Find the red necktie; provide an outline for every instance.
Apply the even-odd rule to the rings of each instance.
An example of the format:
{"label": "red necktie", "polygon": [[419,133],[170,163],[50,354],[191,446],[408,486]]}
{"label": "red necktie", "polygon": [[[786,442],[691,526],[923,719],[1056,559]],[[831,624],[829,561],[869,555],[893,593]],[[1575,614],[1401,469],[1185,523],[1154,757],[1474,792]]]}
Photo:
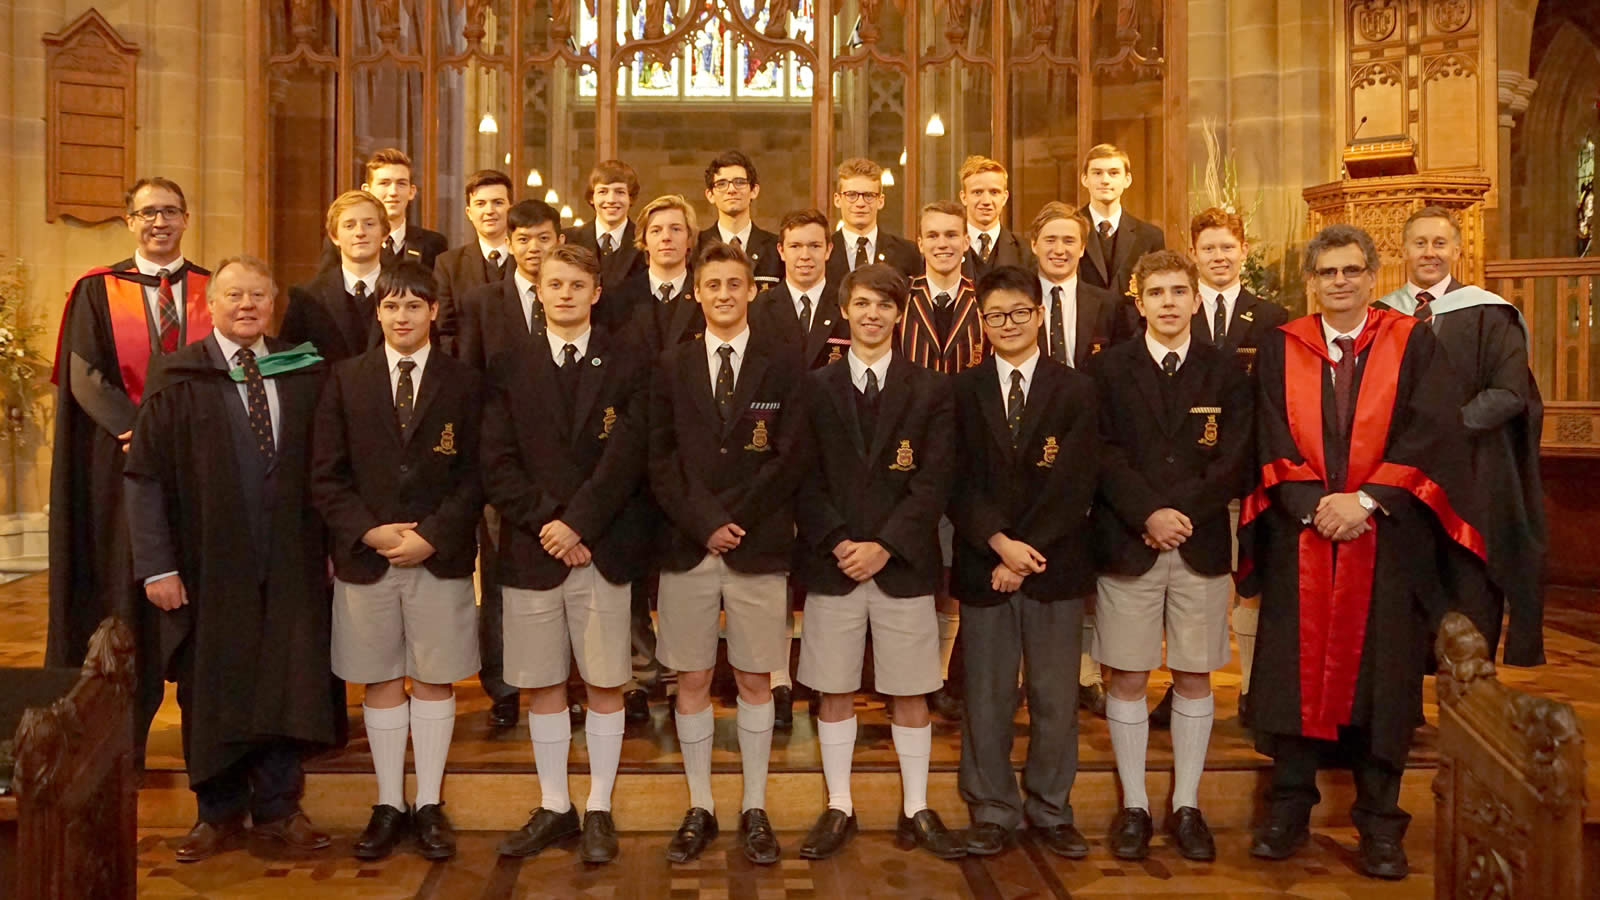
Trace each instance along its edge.
{"label": "red necktie", "polygon": [[1432,315],[1430,304],[1433,297],[1428,291],[1422,291],[1417,294],[1416,299],[1416,306],[1414,310],[1414,317],[1425,322],[1431,319]]}
{"label": "red necktie", "polygon": [[168,353],[176,351],[180,343],[180,330],[175,298],[168,270],[164,268],[159,271],[158,302],[159,331],[162,351]]}
{"label": "red necktie", "polygon": [[1348,434],[1350,424],[1350,412],[1356,357],[1353,337],[1341,336],[1334,339],[1334,343],[1341,350],[1341,356],[1334,366],[1334,391],[1339,434]]}

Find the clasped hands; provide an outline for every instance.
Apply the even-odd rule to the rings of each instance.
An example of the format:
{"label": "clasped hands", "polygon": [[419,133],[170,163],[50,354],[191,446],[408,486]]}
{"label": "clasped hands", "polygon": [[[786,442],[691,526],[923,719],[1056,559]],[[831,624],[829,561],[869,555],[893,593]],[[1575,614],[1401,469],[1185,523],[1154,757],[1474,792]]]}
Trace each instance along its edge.
{"label": "clasped hands", "polygon": [[1313,517],[1312,525],[1323,538],[1339,542],[1354,540],[1373,528],[1370,520],[1371,512],[1361,504],[1358,492],[1326,494],[1320,499]]}
{"label": "clasped hands", "polygon": [[396,522],[376,526],[368,530],[362,537],[362,542],[386,558],[391,565],[404,568],[419,565],[435,553],[435,547],[415,531],[417,522]]}
{"label": "clasped hands", "polygon": [[890,558],[890,553],[878,542],[859,542],[846,539],[841,541],[832,549],[839,569],[856,582],[863,583],[874,577],[886,564]]}
{"label": "clasped hands", "polygon": [[1027,575],[1045,572],[1047,560],[1042,554],[1026,542],[1013,539],[1001,533],[997,533],[989,539],[989,546],[999,555],[1001,562],[991,572],[991,587],[995,590],[1008,593],[1018,590]]}

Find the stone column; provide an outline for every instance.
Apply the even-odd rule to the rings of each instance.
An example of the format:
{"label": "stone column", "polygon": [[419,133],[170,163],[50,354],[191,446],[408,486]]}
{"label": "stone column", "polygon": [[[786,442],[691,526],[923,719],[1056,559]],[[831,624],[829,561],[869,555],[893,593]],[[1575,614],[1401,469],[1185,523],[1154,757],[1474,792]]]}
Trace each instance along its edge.
{"label": "stone column", "polygon": [[1501,70],[1498,74],[1498,124],[1499,134],[1497,167],[1499,175],[1498,182],[1502,186],[1500,206],[1494,211],[1494,221],[1485,223],[1487,244],[1486,250],[1493,258],[1508,258],[1512,255],[1509,223],[1513,220],[1513,209],[1508,193],[1512,183],[1512,166],[1511,135],[1522,115],[1527,109],[1538,82],[1515,70]]}

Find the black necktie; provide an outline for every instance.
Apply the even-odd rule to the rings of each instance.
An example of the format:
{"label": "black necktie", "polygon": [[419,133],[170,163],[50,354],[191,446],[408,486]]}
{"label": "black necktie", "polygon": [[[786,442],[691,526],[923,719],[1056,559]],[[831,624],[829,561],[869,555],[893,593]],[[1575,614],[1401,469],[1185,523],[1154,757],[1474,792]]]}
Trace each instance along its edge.
{"label": "black necktie", "polygon": [[852,269],[867,265],[869,260],[868,253],[868,238],[865,236],[858,236],[856,240],[856,250]]}
{"label": "black necktie", "polygon": [[258,450],[269,464],[275,459],[275,450],[270,409],[264,381],[256,361],[254,351],[242,347],[236,354],[235,359],[244,372],[247,395],[247,413],[250,426],[258,444]]}
{"label": "black necktie", "polygon": [[399,375],[395,398],[395,413],[398,424],[403,434],[409,426],[414,409],[414,387],[412,372],[417,364],[409,357],[404,357],[397,364]]}
{"label": "black necktie", "polygon": [[1163,358],[1161,364],[1162,369],[1165,374],[1170,377],[1176,374],[1178,370],[1180,362],[1179,354],[1174,351],[1169,351]]}
{"label": "black necktie", "polygon": [[385,242],[385,248],[389,254],[393,256],[399,254],[400,243],[391,235]]}
{"label": "black necktie", "polygon": [[941,292],[935,296],[934,324],[938,332],[935,336],[937,344],[942,348],[949,338],[954,319],[954,314],[952,298],[948,292]]}
{"label": "black necktie", "polygon": [[1102,220],[1097,227],[1098,232],[1103,243],[1109,247],[1113,235],[1111,223],[1107,220]]}
{"label": "black necktie", "polygon": [[658,293],[661,303],[670,303],[674,296],[673,284],[664,282],[660,286]]}
{"label": "black necktie", "polygon": [[367,286],[364,280],[358,280],[352,288],[352,294],[359,306],[365,307],[365,302],[368,296]]}
{"label": "black necktie", "polygon": [[809,332],[812,320],[812,306],[810,298],[807,294],[802,294],[799,300],[801,305],[800,316],[800,323],[804,332]]}
{"label": "black necktie", "polygon": [[1350,406],[1352,395],[1352,384],[1356,361],[1354,350],[1354,339],[1347,336],[1341,336],[1334,339],[1334,343],[1341,350],[1341,356],[1334,366],[1334,388],[1336,412],[1340,434],[1348,434]]}
{"label": "black necktie", "polygon": [[577,380],[580,370],[578,349],[573,343],[566,343],[562,349],[562,360],[558,368],[558,378],[563,396],[570,402],[570,398],[575,394]]}
{"label": "black necktie", "polygon": [[979,255],[982,260],[986,262],[989,260],[992,240],[988,232],[981,233],[979,239],[980,244],[979,251]]}
{"label": "black necktie", "polygon": [[1007,419],[1014,447],[1019,437],[1024,409],[1025,399],[1023,388],[1023,376],[1020,370],[1013,369],[1010,376],[1011,384],[1007,399]]}
{"label": "black necktie", "polygon": [[1049,337],[1051,358],[1066,365],[1072,365],[1071,359],[1072,355],[1066,344],[1063,309],[1063,292],[1061,286],[1052,286],[1051,293],[1052,307],[1050,311],[1050,320]]}
{"label": "black necktie", "polygon": [[[1115,239],[1115,234],[1109,220],[1102,220],[1098,226],[1098,232],[1108,267],[1114,255]],[[1114,289],[1118,286],[1112,285]]]}
{"label": "black necktie", "polygon": [[529,328],[530,334],[537,334],[541,329],[545,320],[545,314],[542,305],[537,296],[536,289],[530,286],[528,293],[530,299]]}
{"label": "black necktie", "polygon": [[1223,295],[1219,294],[1215,297],[1215,309],[1212,328],[1213,345],[1221,346],[1226,336],[1226,311]]}
{"label": "black necktie", "polygon": [[1414,310],[1414,315],[1416,318],[1426,322],[1431,319],[1433,314],[1430,305],[1433,298],[1432,294],[1427,291],[1422,291],[1417,294],[1416,299],[1416,306]]}
{"label": "black necktie", "polygon": [[743,246],[741,240],[738,236],[734,236],[729,242],[733,247],[742,250]]}
{"label": "black necktie", "polygon": [[599,244],[600,253],[602,257],[606,256],[614,251],[614,242],[611,234],[608,232],[601,236]]}
{"label": "black necktie", "polygon": [[501,265],[501,253],[497,250],[491,250],[487,256],[489,266],[486,270],[486,277],[491,281],[500,279],[503,275],[504,271]]}
{"label": "black necktie", "polygon": [[880,393],[880,388],[878,378],[875,371],[869,367],[865,374],[865,381],[864,396],[867,403],[871,406],[876,407]]}
{"label": "black necktie", "polygon": [[734,375],[731,362],[734,349],[730,344],[724,344],[717,349],[720,361],[715,387],[714,395],[720,419],[726,423],[730,414],[734,388]]}

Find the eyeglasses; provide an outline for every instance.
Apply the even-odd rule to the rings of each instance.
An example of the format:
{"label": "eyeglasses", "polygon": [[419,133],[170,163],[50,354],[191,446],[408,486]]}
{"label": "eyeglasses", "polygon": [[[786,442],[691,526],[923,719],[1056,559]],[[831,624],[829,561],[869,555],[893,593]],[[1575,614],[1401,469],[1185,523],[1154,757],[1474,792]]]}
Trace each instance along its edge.
{"label": "eyeglasses", "polygon": [[839,194],[849,203],[868,202],[875,200],[883,196],[881,192],[863,191],[844,191]]}
{"label": "eyeglasses", "polygon": [[734,190],[743,190],[751,187],[752,183],[748,178],[735,178],[733,179],[720,179],[713,182],[712,187],[714,191],[724,193]]}
{"label": "eyeglasses", "polygon": [[1023,307],[1004,312],[1000,311],[985,313],[981,316],[984,324],[991,328],[1001,328],[1008,322],[1020,325],[1027,324],[1039,312],[1039,307]]}
{"label": "eyeglasses", "polygon": [[1353,280],[1366,273],[1370,270],[1363,266],[1350,265],[1340,268],[1332,267],[1318,268],[1313,272],[1321,281],[1334,282],[1341,273],[1346,280]]}
{"label": "eyeglasses", "polygon": [[146,223],[151,223],[161,219],[172,221],[180,220],[187,213],[184,209],[172,206],[148,207],[133,211],[129,215]]}

